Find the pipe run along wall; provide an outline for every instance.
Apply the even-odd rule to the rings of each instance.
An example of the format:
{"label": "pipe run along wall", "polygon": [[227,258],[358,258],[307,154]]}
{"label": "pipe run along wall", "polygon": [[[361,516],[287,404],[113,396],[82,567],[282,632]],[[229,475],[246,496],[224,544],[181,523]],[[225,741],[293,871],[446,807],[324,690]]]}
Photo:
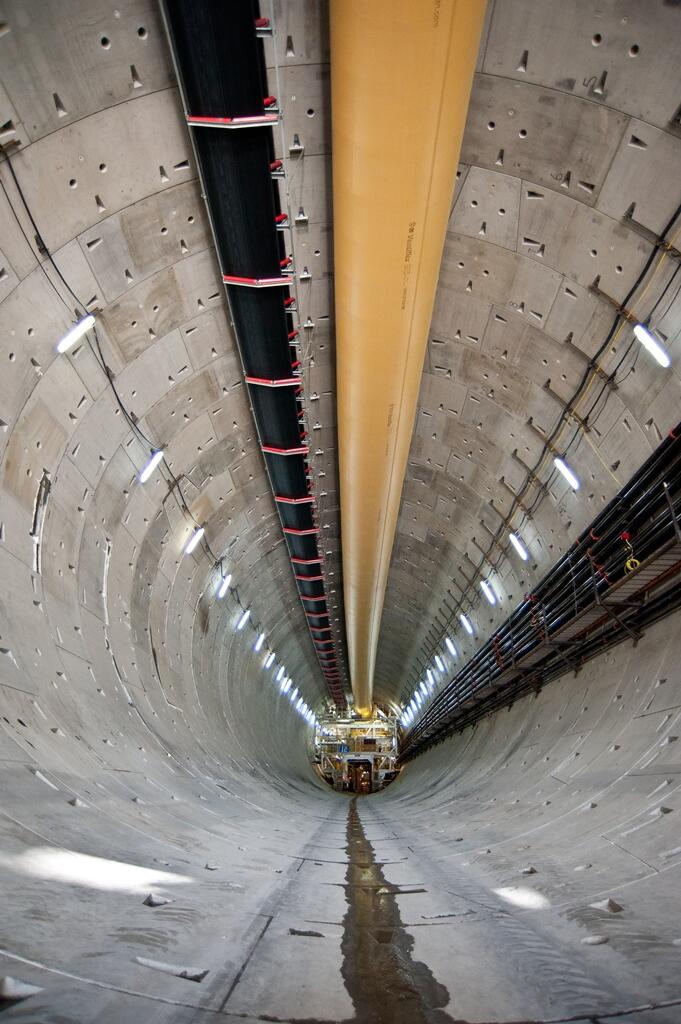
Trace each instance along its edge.
{"label": "pipe run along wall", "polygon": [[364,3],[359,0],[336,0],[331,5],[331,45],[335,283],[339,451],[343,564],[348,653],[356,709],[366,713],[371,709],[374,667],[383,601],[442,252],[485,6],[480,0],[446,0],[438,3],[388,2]]}

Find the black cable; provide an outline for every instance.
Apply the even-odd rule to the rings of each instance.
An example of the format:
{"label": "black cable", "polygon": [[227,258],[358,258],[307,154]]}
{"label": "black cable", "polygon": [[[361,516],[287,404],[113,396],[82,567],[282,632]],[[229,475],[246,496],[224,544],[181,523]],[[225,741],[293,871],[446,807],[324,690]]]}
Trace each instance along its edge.
{"label": "black cable", "polygon": [[42,249],[69,293],[84,310],[86,310],[86,306],[73,290],[63,276],[53,257],[45,243],[41,235],[19,182],[11,161],[9,154],[5,148],[0,143],[0,151],[5,155],[6,161],[18,193],[31,223],[36,234],[36,239],[38,246]]}
{"label": "black cable", "polygon": [[11,201],[5,185],[0,177],[0,185],[7,201],[9,207],[24,238],[31,253],[35,258],[38,266],[41,270],[52,288],[59,299],[68,311],[71,317],[74,312],[63,297],[48,274],[38,253],[36,253]]}

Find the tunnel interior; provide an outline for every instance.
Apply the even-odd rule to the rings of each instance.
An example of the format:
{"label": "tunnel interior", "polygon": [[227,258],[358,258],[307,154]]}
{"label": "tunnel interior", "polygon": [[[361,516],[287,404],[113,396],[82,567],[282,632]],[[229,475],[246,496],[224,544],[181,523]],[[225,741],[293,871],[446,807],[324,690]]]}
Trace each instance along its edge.
{"label": "tunnel interior", "polygon": [[[501,0],[487,4],[431,322],[382,613],[375,677],[374,732],[353,708],[345,616],[337,421],[329,4],[303,1],[240,2],[2,0],[0,17],[0,1019],[44,1024],[235,1021],[502,1024],[679,1024],[681,936],[681,641],[674,522],[680,393],[680,7],[672,2]],[[670,481],[669,556],[651,617],[542,682],[520,665],[518,689],[464,706],[461,672],[506,668],[494,640],[558,566],[567,565],[606,512],[619,524],[613,549],[619,580],[654,556],[665,502],[636,519],[631,484],[660,452],[670,454],[654,486]],[[631,332],[635,323],[652,330],[671,363],[663,367]],[[416,11],[406,0],[385,16],[386,35]],[[552,461],[562,455],[582,484],[573,489]],[[259,122],[230,128],[200,119],[253,117]],[[59,341],[91,315],[81,335],[57,352]],[[379,115],[400,118],[392,93]]]}

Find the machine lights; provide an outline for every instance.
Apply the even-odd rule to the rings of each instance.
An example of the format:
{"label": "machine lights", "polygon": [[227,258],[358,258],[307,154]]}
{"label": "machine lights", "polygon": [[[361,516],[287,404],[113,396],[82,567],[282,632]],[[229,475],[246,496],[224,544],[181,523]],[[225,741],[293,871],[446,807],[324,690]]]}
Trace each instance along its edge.
{"label": "machine lights", "polygon": [[445,644],[451,656],[455,658],[457,657],[457,651],[455,646],[452,640],[448,636],[445,640]]}
{"label": "machine lights", "polygon": [[469,635],[473,635],[473,628],[469,620],[465,614],[462,611],[459,615],[459,618],[462,624]]}
{"label": "machine lights", "polygon": [[239,620],[236,627],[237,631],[241,631],[250,617],[250,610],[248,609],[244,611]]}
{"label": "machine lights", "polygon": [[139,481],[144,484],[150,477],[163,458],[165,452],[161,449],[152,453],[152,455],[149,461],[139,475]]}
{"label": "machine lights", "polygon": [[275,660],[275,656],[274,652],[270,652],[267,657],[264,664],[264,668],[269,669]]}
{"label": "machine lights", "polygon": [[254,646],[254,651],[258,652],[262,649],[265,639],[265,634],[261,632]]}
{"label": "machine lights", "polygon": [[217,595],[218,599],[222,599],[226,593],[229,587],[231,580],[231,574],[227,574],[222,580]]}
{"label": "machine lights", "polygon": [[285,670],[283,664],[278,670],[278,671],[275,678],[276,682],[280,682],[284,674]]}
{"label": "machine lights", "polygon": [[198,527],[191,536],[184,550],[185,554],[191,554],[195,549],[199,543],[205,532],[204,527]]}
{"label": "machine lights", "polygon": [[553,461],[555,466],[574,490],[578,490],[580,486],[579,480],[562,458],[556,456]]}
{"label": "machine lights", "polygon": [[665,368],[669,367],[671,362],[670,358],[667,352],[648,329],[644,325],[639,323],[634,326],[634,335],[646,350],[651,354],[658,364]]}
{"label": "machine lights", "polygon": [[63,353],[70,349],[84,334],[94,326],[95,322],[95,318],[92,314],[88,314],[75,323],[61,339],[57,346],[57,352]]}
{"label": "machine lights", "polygon": [[443,661],[440,655],[436,654],[434,658],[437,669],[441,672],[445,672],[445,666]]}
{"label": "machine lights", "polygon": [[492,605],[496,605],[496,597],[491,587],[491,586],[487,580],[481,580],[480,585],[484,595],[488,602]]}
{"label": "machine lights", "polygon": [[434,687],[435,683],[434,675],[432,671],[429,667],[427,670],[427,681],[429,690],[432,691]]}
{"label": "machine lights", "polygon": [[509,532],[509,540],[519,556],[524,561],[528,560],[528,553],[520,539],[515,532]]}

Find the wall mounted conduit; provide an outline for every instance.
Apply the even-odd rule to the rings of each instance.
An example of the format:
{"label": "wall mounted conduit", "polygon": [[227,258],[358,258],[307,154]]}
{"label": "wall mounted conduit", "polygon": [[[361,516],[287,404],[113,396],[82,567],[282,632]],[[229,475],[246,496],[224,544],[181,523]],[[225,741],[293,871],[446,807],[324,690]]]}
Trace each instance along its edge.
{"label": "wall mounted conduit", "polygon": [[[304,610],[313,601],[322,626],[332,629],[324,576],[324,561],[318,545],[319,530],[310,469],[302,385],[297,350],[296,303],[288,288],[294,283],[292,259],[286,252],[281,227],[289,218],[280,208],[278,188],[272,169],[276,164],[271,126],[279,121],[274,98],[268,95],[264,57],[255,26],[259,15],[256,3],[219,4],[209,0],[164,0],[164,16],[208,210],[259,440],[292,564],[292,570]],[[312,643],[329,692],[338,707],[346,706],[342,675],[330,672],[319,648]]]}

